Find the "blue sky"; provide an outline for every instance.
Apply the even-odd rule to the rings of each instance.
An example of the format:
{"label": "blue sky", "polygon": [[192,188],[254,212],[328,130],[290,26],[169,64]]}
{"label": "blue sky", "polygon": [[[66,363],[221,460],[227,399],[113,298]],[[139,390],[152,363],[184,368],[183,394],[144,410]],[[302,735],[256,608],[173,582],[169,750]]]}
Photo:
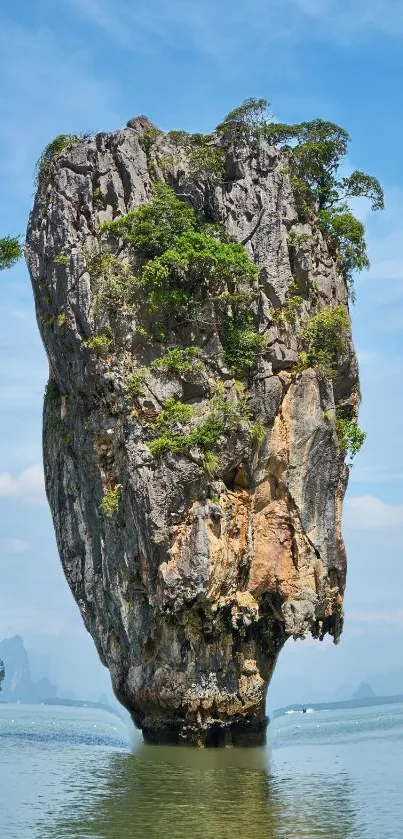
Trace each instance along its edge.
{"label": "blue sky", "polygon": [[[16,0],[0,13],[0,234],[24,232],[32,198],[35,161],[46,144],[57,134],[118,128],[137,113],[146,113],[161,129],[184,128],[193,131],[211,129],[226,112],[250,95],[267,97],[278,120],[297,121],[319,116],[339,123],[353,135],[348,164],[378,176],[386,189],[386,212],[369,216],[367,207],[357,207],[367,225],[371,270],[356,279],[357,302],[353,312],[356,345],[360,356],[363,399],[361,423],[369,438],[353,469],[345,509],[345,535],[349,558],[345,635],[339,646],[309,641],[288,645],[278,664],[268,705],[330,696],[344,681],[354,688],[361,679],[371,677],[378,687],[393,683],[381,674],[396,671],[395,682],[403,692],[403,554],[403,448],[402,444],[403,318],[403,176],[401,157],[403,47],[403,5],[400,0],[176,0],[119,0],[67,0],[61,5],[48,0]],[[84,630],[62,574],[56,552],[49,512],[44,502],[41,463],[41,407],[47,367],[35,324],[32,296],[26,269],[22,264],[0,277],[1,326],[0,341],[0,638],[19,632],[41,653],[49,654],[51,673],[64,687],[73,686],[78,694],[98,693],[108,682]]]}

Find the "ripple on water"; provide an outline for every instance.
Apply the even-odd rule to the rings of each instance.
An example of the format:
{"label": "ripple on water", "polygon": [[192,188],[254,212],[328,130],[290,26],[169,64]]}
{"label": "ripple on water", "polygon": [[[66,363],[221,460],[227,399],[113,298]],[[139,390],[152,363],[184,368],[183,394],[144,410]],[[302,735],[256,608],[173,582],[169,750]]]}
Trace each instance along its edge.
{"label": "ripple on water", "polygon": [[90,709],[18,709],[0,707],[1,756],[0,779],[4,805],[1,814],[2,835],[10,839],[152,839],[294,839],[397,839],[401,834],[402,816],[400,772],[403,756],[403,707],[378,709],[372,714],[366,709],[301,717],[276,719],[270,730],[271,748],[251,750],[198,750],[145,746],[137,735],[131,751],[129,732],[117,717]]}

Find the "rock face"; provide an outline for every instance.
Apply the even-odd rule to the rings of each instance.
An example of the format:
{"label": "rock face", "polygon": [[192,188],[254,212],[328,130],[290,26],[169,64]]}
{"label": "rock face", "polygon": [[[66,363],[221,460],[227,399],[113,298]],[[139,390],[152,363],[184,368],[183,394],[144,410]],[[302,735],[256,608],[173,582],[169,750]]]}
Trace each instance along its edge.
{"label": "rock face", "polygon": [[[347,306],[346,287],[320,233],[300,223],[281,151],[262,142],[254,148],[224,148],[226,179],[189,175],[188,157],[177,138],[156,134],[151,149],[143,140],[154,133],[146,117],[132,119],[124,130],[75,141],[52,162],[51,176],[38,192],[28,228],[27,253],[41,334],[49,358],[50,378],[44,408],[44,455],[46,487],[65,575],[103,663],[109,668],[115,692],[149,742],[187,742],[196,744],[259,743],[265,739],[265,694],[279,653],[287,638],[341,636],[346,561],[341,532],[342,503],[348,475],[335,427],[335,405],[349,406],[351,416],[356,413],[357,366],[350,338],[333,382],[311,368],[298,373],[298,333],[310,314],[326,307]],[[198,346],[203,356],[203,369],[174,376],[151,365],[167,348],[147,331],[147,317],[137,304],[98,312],[99,286],[91,267],[100,247],[100,223],[120,217],[150,200],[152,181],[165,181],[206,220],[223,225],[230,236],[244,244],[253,262],[260,267],[260,287],[250,309],[267,348],[241,386],[223,361],[219,331],[213,317],[201,323],[177,324],[174,311],[167,312],[168,346]],[[198,450],[153,456],[147,444],[155,417],[170,396],[192,405],[200,417],[206,416],[219,378],[223,395],[236,405],[241,387],[255,421],[265,428],[256,441],[243,424],[219,441],[216,466],[208,471]],[[286,309],[291,288],[297,287],[302,302],[294,319],[274,317]],[[95,355],[91,338],[101,332],[112,336],[114,342]],[[128,398],[127,377],[140,370],[144,380],[136,395]],[[116,245],[114,255],[135,271],[122,241]],[[115,502],[111,511],[99,506],[106,495]]]}

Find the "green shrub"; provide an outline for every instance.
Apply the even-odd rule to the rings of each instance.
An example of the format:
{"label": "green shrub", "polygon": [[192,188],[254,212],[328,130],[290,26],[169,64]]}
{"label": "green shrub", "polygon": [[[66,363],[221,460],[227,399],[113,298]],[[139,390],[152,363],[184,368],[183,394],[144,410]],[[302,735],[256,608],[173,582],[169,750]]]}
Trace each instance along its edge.
{"label": "green shrub", "polygon": [[51,165],[55,157],[56,157],[68,146],[75,140],[78,139],[77,135],[72,135],[62,134],[58,136],[46,146],[39,159],[36,166],[35,183],[36,188],[44,186],[48,181],[49,178]]}
{"label": "green shrub", "polygon": [[60,400],[61,394],[59,388],[55,379],[49,378],[45,388],[45,401],[51,402]]}
{"label": "green shrub", "polygon": [[215,452],[211,451],[206,451],[204,454],[204,466],[207,472],[212,475],[216,472],[219,466],[219,457]]}
{"label": "green shrub", "polygon": [[262,130],[271,120],[270,106],[266,99],[248,98],[239,106],[230,112],[218,126],[216,130],[219,134],[223,135],[227,142],[236,142],[241,140],[248,141],[255,140],[260,134]]}
{"label": "green shrub", "polygon": [[152,148],[155,144],[158,137],[162,132],[156,128],[152,128],[147,130],[140,136],[138,141],[140,146],[145,153],[147,158],[149,157]]}
{"label": "green shrub", "polygon": [[107,518],[112,518],[118,509],[121,496],[122,484],[116,484],[114,488],[106,492],[103,497],[99,506],[99,509],[104,513]]}
{"label": "green shrub", "polygon": [[161,183],[157,183],[153,186],[151,202],[143,205],[123,217],[110,222],[104,222],[101,226],[101,232],[123,239],[124,243],[147,258],[151,258],[161,255],[174,244],[176,238],[188,230],[194,230],[197,225],[197,217],[193,209],[184,202],[178,199],[172,189]]}
{"label": "green shrub", "polygon": [[115,313],[123,307],[133,305],[137,298],[140,283],[127,266],[116,256],[106,252],[101,251],[87,255],[86,261],[88,270],[92,279],[95,280],[95,291],[93,307],[96,314],[104,310]]}
{"label": "green shrub", "polygon": [[176,425],[188,424],[193,417],[195,412],[193,407],[191,405],[183,403],[172,396],[165,401],[162,409],[157,416],[154,423],[155,429],[161,433],[174,431]]}
{"label": "green shrub", "polygon": [[350,289],[350,293],[354,296],[352,288],[353,282],[353,272],[369,268],[370,263],[366,252],[365,231],[364,225],[345,207],[321,210],[319,216],[319,226],[324,234],[329,246],[330,252],[336,257],[341,271]]}
{"label": "green shrub", "polygon": [[137,372],[129,376],[126,381],[125,389],[129,397],[136,397],[142,395],[145,378],[147,372],[146,368],[140,368]]}
{"label": "green shrub", "polygon": [[343,306],[338,306],[333,309],[326,307],[318,313],[310,316],[306,322],[299,337],[301,346],[299,369],[315,368],[322,376],[334,378],[337,373],[338,365],[346,350],[349,335],[350,323],[348,315]]}
{"label": "green shrub", "polygon": [[186,449],[186,444],[183,437],[176,435],[167,435],[163,434],[146,444],[154,458],[158,458],[170,451],[177,453],[183,453]]}
{"label": "green shrub", "polygon": [[100,334],[92,337],[88,339],[83,342],[84,346],[85,346],[96,355],[103,355],[110,349],[113,344],[113,340],[108,336],[104,334]]}
{"label": "green shrub", "polygon": [[361,430],[355,421],[343,418],[336,418],[336,430],[341,450],[346,455],[348,454],[352,459],[360,450],[366,438],[366,433]]}
{"label": "green shrub", "polygon": [[121,270],[120,274],[106,274],[94,298],[94,311],[98,313],[105,310],[116,314],[120,309],[132,306],[136,301],[139,290],[139,282],[137,278],[130,273],[130,271]]}
{"label": "green shrub", "polygon": [[0,238],[0,271],[11,267],[18,262],[22,255],[23,250],[18,237],[5,236],[7,237]]}
{"label": "green shrub", "polygon": [[93,189],[92,197],[94,210],[95,209],[99,211],[104,209],[105,205],[105,199],[99,186]]}
{"label": "green shrub", "polygon": [[307,244],[312,238],[310,233],[304,232],[297,232],[293,227],[289,232],[287,236],[287,244],[289,249],[295,250],[299,249],[302,245]]}
{"label": "green shrub", "polygon": [[257,444],[261,444],[264,440],[266,436],[267,432],[267,428],[263,423],[259,422],[255,422],[251,427],[250,432],[251,430],[251,437]]}
{"label": "green shrub", "polygon": [[191,445],[199,447],[201,451],[205,453],[212,450],[222,436],[230,434],[238,430],[242,423],[250,424],[250,416],[246,400],[242,399],[236,402],[228,402],[215,395],[210,403],[210,409],[205,420],[195,428],[191,435]]}
{"label": "green shrub", "polygon": [[172,247],[146,264],[142,273],[142,280],[147,293],[150,311],[156,311],[169,304],[186,308],[197,306],[204,303],[211,295],[217,295],[223,292],[227,284],[235,284],[255,278],[258,272],[257,268],[250,260],[244,246],[236,243],[221,242],[201,231],[189,230],[176,238]]}
{"label": "green shrub", "polygon": [[161,170],[166,174],[171,170],[177,165],[177,158],[172,155],[163,155],[158,157],[158,164]]}
{"label": "green shrub", "polygon": [[214,134],[204,134],[199,132],[197,133],[193,133],[189,135],[189,139],[190,143],[194,146],[198,146],[200,147],[210,143],[214,140]]}
{"label": "green shrub", "polygon": [[214,391],[216,396],[223,396],[226,392],[225,382],[221,379],[218,379],[215,383],[215,387]]}
{"label": "green shrub", "polygon": [[273,310],[272,314],[272,318],[275,323],[284,325],[289,324],[295,328],[297,314],[303,302],[303,298],[299,295],[297,286],[293,283],[292,283],[287,293],[283,306]]}
{"label": "green shrub", "polygon": [[183,146],[187,145],[190,139],[189,133],[183,130],[172,130],[167,133],[167,137],[172,144],[176,146]]}
{"label": "green shrub", "polygon": [[184,427],[188,426],[191,421],[194,417],[195,412],[193,407],[178,400],[172,397],[165,401],[162,409],[156,418],[153,424],[153,428],[158,436],[148,444],[148,445],[153,456],[158,457],[168,451],[179,453],[186,451],[190,446],[189,440],[190,434],[184,432]]}
{"label": "green shrub", "polygon": [[135,334],[137,338],[141,339],[142,342],[146,342],[148,341],[150,336],[149,335],[148,331],[144,327],[138,326],[135,330]]}
{"label": "green shrub", "polygon": [[[199,448],[205,457],[213,451],[214,447],[222,436],[230,434],[237,430],[243,422],[251,426],[246,400],[241,400],[235,403],[225,401],[219,397],[214,397],[210,403],[210,409],[205,419],[197,425],[193,423],[195,416],[194,409],[190,406],[173,399],[166,400],[164,407],[155,420],[154,427],[159,436],[148,444],[151,452],[156,458],[168,451],[183,453],[194,447]],[[189,429],[185,433],[183,425],[188,425]]]}
{"label": "green shrub", "polygon": [[209,177],[214,179],[223,180],[225,176],[225,154],[223,149],[216,145],[203,145],[188,149],[189,172],[192,177],[197,179]]}
{"label": "green shrub", "polygon": [[175,347],[167,352],[164,356],[152,362],[151,367],[161,370],[169,372],[175,375],[180,376],[189,372],[202,369],[203,364],[200,358],[201,352],[198,347],[179,348]]}
{"label": "green shrub", "polygon": [[92,278],[98,279],[102,278],[107,274],[114,275],[112,274],[119,273],[125,269],[121,261],[114,255],[102,250],[85,251],[86,267]]}
{"label": "green shrub", "polygon": [[259,126],[258,133],[259,137],[266,140],[271,145],[282,145],[291,143],[298,138],[299,126],[298,124],[294,125],[285,124],[283,123],[271,122],[269,123],[264,123]]}
{"label": "green shrub", "polygon": [[252,317],[245,309],[231,314],[227,314],[223,316],[221,321],[222,337],[224,348],[224,358],[229,367],[237,374],[242,376],[247,375],[255,364],[259,356],[263,354],[266,348],[264,336],[259,334],[254,326]]}
{"label": "green shrub", "polygon": [[54,263],[57,264],[68,265],[69,263],[69,258],[67,254],[61,253],[54,257]]}

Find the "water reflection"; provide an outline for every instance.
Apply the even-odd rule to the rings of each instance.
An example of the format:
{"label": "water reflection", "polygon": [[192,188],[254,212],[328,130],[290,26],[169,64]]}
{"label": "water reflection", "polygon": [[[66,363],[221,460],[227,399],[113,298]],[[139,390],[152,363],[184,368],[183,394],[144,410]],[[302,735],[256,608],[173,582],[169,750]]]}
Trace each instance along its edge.
{"label": "water reflection", "polygon": [[[270,771],[268,750],[201,750],[137,745],[133,753],[105,754],[96,771],[93,763],[86,779],[84,767],[74,797],[51,828],[42,826],[40,839],[146,839],[265,839],[346,839],[354,835],[354,818],[350,784],[348,776],[310,772],[306,775],[293,772],[289,759],[277,769]],[[294,750],[289,748],[289,758]]]}

